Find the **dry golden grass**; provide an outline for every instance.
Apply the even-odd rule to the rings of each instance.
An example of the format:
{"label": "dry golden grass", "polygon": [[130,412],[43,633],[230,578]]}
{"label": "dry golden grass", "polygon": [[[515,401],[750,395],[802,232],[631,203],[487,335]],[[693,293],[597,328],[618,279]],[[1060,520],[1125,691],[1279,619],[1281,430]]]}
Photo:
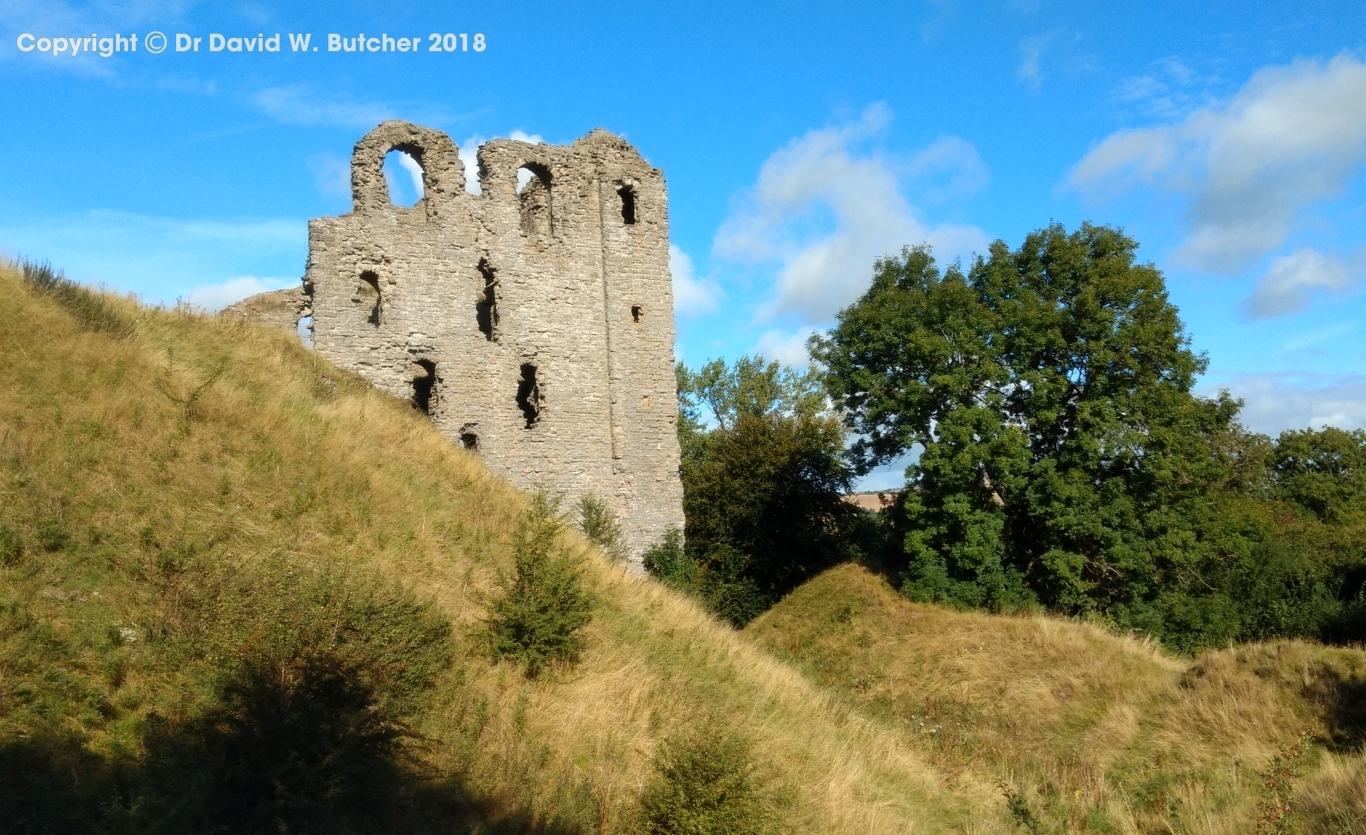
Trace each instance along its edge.
{"label": "dry golden grass", "polygon": [[[236,565],[277,558],[322,571],[381,572],[434,601],[455,623],[460,655],[419,725],[425,758],[509,816],[569,831],[628,832],[656,743],[676,729],[707,717],[732,725],[750,738],[785,831],[833,833],[1008,832],[1003,800],[991,782],[934,769],[906,735],[810,681],[679,596],[614,564],[571,533],[562,543],[586,554],[588,581],[600,601],[579,663],[530,682],[510,665],[492,663],[474,638],[498,567],[509,567],[511,537],[526,497],[488,474],[477,458],[453,447],[413,410],[329,366],[286,334],[180,311],[152,311],[118,298],[107,302],[137,324],[126,339],[85,330],[59,305],[23,289],[13,271],[0,272],[0,293],[7,299],[0,334],[0,521],[32,543],[51,519],[82,542],[66,560],[31,547],[22,564],[0,568],[0,600],[48,621],[73,648],[65,673],[102,693],[110,707],[69,715],[93,752],[129,748],[149,713],[185,710],[187,679],[136,665],[112,679],[97,669],[95,646],[110,629],[133,627],[149,635],[171,616],[175,598],[152,589],[158,560],[170,553]],[[24,737],[27,713],[0,699],[0,738]]]}
{"label": "dry golden grass", "polygon": [[1362,794],[1347,775],[1361,775],[1366,693],[1366,652],[1294,642],[1250,645],[1204,654],[1192,661],[1169,658],[1148,642],[1111,635],[1093,626],[1046,617],[1013,617],[961,612],[911,603],[894,592],[882,579],[856,566],[841,566],[807,584],[749,626],[746,633],[871,713],[894,722],[933,763],[951,773],[971,775],[977,783],[1000,780],[1022,792],[1038,816],[1060,831],[1247,833],[1254,828],[1263,771],[1274,754],[1307,726],[1321,730],[1342,756],[1311,755],[1326,763],[1305,785],[1305,801],[1323,808],[1360,804]]}
{"label": "dry golden grass", "polygon": [[[1181,662],[1147,644],[1070,622],[955,612],[910,604],[862,569],[844,566],[809,584],[739,635],[690,602],[610,561],[571,533],[562,545],[585,554],[588,581],[600,602],[578,663],[531,682],[509,665],[492,663],[475,639],[498,567],[509,567],[512,534],[527,500],[437,434],[420,414],[324,363],[287,334],[178,311],[152,311],[118,298],[107,302],[135,324],[129,336],[86,330],[59,306],[22,288],[13,271],[0,271],[0,521],[31,543],[23,562],[0,568],[0,602],[45,620],[71,650],[62,672],[33,680],[75,682],[99,692],[105,707],[69,710],[63,718],[95,753],[129,749],[148,715],[186,709],[186,675],[132,663],[116,678],[100,667],[99,637],[126,626],[149,636],[174,613],[175,597],[153,589],[159,560],[169,553],[234,565],[279,558],[322,571],[381,572],[435,601],[456,626],[458,657],[419,724],[425,760],[481,796],[498,815],[549,831],[627,833],[657,744],[678,728],[705,720],[731,725],[750,738],[785,832],[855,833],[1018,832],[997,781],[1017,788],[1053,831],[1244,833],[1252,830],[1261,768],[1306,723],[1337,734],[1338,753],[1314,753],[1300,799],[1308,832],[1362,832],[1361,714],[1364,653],[1291,643],[1242,647]],[[15,671],[0,667],[0,740],[23,737],[36,707],[9,697]],[[52,521],[81,544],[61,557],[31,546]]]}

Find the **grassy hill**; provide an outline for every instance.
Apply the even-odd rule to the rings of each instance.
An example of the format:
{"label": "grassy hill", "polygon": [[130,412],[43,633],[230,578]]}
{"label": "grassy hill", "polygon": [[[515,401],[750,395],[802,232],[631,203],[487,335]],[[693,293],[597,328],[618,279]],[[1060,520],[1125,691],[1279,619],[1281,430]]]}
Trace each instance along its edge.
{"label": "grassy hill", "polygon": [[[531,682],[509,663],[491,660],[478,634],[500,570],[507,571],[525,497],[489,475],[475,456],[453,448],[416,412],[319,360],[290,334],[178,311],[161,311],[59,284],[39,293],[9,268],[0,273],[0,636],[0,802],[8,832],[173,831],[231,806],[260,751],[299,734],[297,727],[254,726],[242,716],[270,716],[298,681],[319,682],[314,722],[333,747],[302,746],[299,756],[358,769],[392,784],[349,818],[345,798],[319,788],[335,818],[328,830],[629,832],[660,741],[697,727],[739,731],[750,743],[760,787],[783,831],[833,833],[1010,832],[1005,801],[991,782],[935,769],[902,730],[873,719],[651,580],[632,575],[569,533],[560,546],[583,554],[587,582],[598,601],[578,663]],[[390,695],[402,723],[371,722],[351,708],[359,686]],[[334,728],[338,715],[359,716],[357,728]],[[314,637],[332,649],[314,659]]]}
{"label": "grassy hill", "polygon": [[746,634],[845,697],[846,703],[893,726],[942,773],[1002,784],[1015,798],[1012,805],[1023,830],[1054,831],[1243,833],[1284,831],[1257,819],[1275,795],[1265,785],[1269,764],[1307,728],[1315,728],[1323,739],[1291,763],[1301,772],[1289,820],[1306,825],[1297,832],[1366,833],[1366,652],[1295,642],[1244,645],[1182,661],[1165,655],[1149,642],[1113,636],[1095,627],[1046,617],[1013,617],[961,612],[909,602],[867,570],[848,564],[814,579],[747,627]]}
{"label": "grassy hill", "polygon": [[[631,833],[660,748],[670,739],[736,734],[748,741],[754,781],[777,831],[797,833],[1252,832],[1267,763],[1310,723],[1330,737],[1303,758],[1302,817],[1324,833],[1363,831],[1362,701],[1366,654],[1294,643],[1252,646],[1180,661],[1089,627],[1047,619],[993,617],[912,605],[858,567],[838,568],[804,587],[740,634],[650,579],[635,576],[568,531],[557,545],[580,559],[597,604],[577,661],[531,681],[512,663],[493,661],[481,636],[488,603],[509,567],[528,498],[489,475],[475,456],[453,447],[418,413],[320,360],[289,334],[178,310],[160,311],[56,283],[39,290],[0,269],[0,743],[0,828],[7,832],[204,832],[215,819],[249,820],[233,831],[285,831],[259,824],[284,809],[307,812],[290,831]],[[332,775],[323,787],[299,782],[316,772]]]}

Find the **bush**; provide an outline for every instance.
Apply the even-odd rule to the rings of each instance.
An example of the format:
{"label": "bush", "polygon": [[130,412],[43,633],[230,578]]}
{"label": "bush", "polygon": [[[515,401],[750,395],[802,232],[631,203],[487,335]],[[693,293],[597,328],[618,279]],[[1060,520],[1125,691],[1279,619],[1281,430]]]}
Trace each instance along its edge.
{"label": "bush", "polygon": [[619,561],[623,561],[627,558],[621,525],[613,511],[603,502],[592,494],[584,494],[576,505],[580,531],[610,556]]}
{"label": "bush", "polygon": [[579,631],[591,621],[593,600],[583,586],[578,560],[559,551],[555,542],[561,527],[556,504],[544,495],[537,495],[523,517],[515,545],[515,574],[510,580],[500,572],[498,582],[503,592],[491,602],[486,629],[491,651],[495,657],[512,659],[524,667],[529,677],[537,677],[548,663],[571,660],[579,649]]}
{"label": "bush", "polygon": [[771,816],[755,784],[749,744],[744,738],[705,722],[703,727],[667,739],[661,746],[654,763],[654,779],[647,787],[641,802],[639,831],[644,835],[756,835],[770,830]]}
{"label": "bush", "polygon": [[716,544],[707,553],[703,564],[683,546],[682,533],[676,528],[670,528],[659,541],[643,555],[645,570],[671,587],[695,598],[719,617],[737,628],[741,628],[771,605],[771,599],[762,593],[749,575],[750,559],[746,554],[725,543]]}

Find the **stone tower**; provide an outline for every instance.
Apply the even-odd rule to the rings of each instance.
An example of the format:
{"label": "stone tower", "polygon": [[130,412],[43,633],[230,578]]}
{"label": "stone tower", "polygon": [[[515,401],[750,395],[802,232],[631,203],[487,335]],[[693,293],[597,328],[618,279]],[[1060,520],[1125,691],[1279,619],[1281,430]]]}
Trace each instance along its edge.
{"label": "stone tower", "polygon": [[[666,191],[663,176],[622,139],[598,129],[567,147],[496,139],[478,149],[480,195],[466,193],[463,162],[446,134],[401,121],[386,121],[358,141],[352,156],[353,212],[311,221],[305,290],[311,310],[314,347],[321,355],[424,411],[447,437],[483,458],[491,470],[525,489],[544,489],[572,501],[592,493],[617,513],[633,561],[670,526],[682,527],[672,302]],[[393,205],[382,171],[384,157],[392,150],[404,151],[421,165],[424,194],[411,209]]]}

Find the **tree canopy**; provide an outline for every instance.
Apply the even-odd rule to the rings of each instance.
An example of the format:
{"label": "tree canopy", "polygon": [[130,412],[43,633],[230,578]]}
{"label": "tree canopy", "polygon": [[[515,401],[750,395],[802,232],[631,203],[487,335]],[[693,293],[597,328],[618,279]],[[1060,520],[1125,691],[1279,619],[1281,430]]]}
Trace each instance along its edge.
{"label": "tree canopy", "polygon": [[1205,618],[1218,606],[1208,575],[1249,552],[1255,538],[1238,529],[1227,506],[1214,511],[1207,488],[1231,478],[1233,459],[1220,439],[1237,432],[1238,403],[1225,394],[1204,399],[1191,391],[1207,360],[1193,351],[1157,268],[1135,260],[1136,243],[1117,230],[1087,224],[1070,233],[1057,224],[1029,235],[1017,251],[998,241],[965,272],[955,264],[941,273],[926,247],[877,262],[872,287],[839,315],[834,330],[812,340],[813,356],[825,366],[828,389],[858,437],[851,454],[862,472],[919,447],[919,460],[909,468],[904,504],[905,590],[920,599],[1005,609],[1039,604],[1074,613],[1099,612],[1126,625],[1157,627],[1174,617]]}
{"label": "tree canopy", "polygon": [[646,559],[655,572],[701,596],[723,617],[740,626],[817,572],[835,564],[848,555],[848,534],[856,511],[841,498],[849,489],[850,472],[843,459],[844,431],[839,419],[828,409],[818,374],[796,371],[760,358],[743,357],[731,365],[717,359],[694,371],[679,363],[681,470],[684,487],[686,553],[654,553]]}

